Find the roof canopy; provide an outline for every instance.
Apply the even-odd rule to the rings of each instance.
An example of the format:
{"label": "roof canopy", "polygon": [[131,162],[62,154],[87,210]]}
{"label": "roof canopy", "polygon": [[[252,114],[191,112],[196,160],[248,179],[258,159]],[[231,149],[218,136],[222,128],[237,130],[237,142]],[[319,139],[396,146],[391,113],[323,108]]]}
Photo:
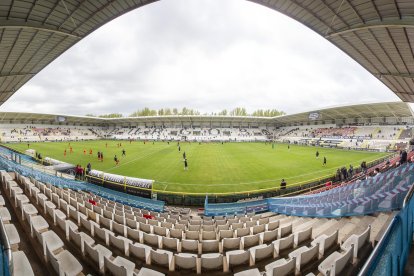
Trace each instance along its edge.
{"label": "roof canopy", "polygon": [[[254,2],[264,5],[289,16],[304,24],[336,45],[378,78],[404,101],[414,101],[414,0],[254,0]],[[155,1],[151,0],[35,0],[0,0],[0,106],[24,84],[56,58],[77,42],[104,24],[129,11]]]}
{"label": "roof canopy", "polygon": [[[60,123],[72,125],[78,124],[89,125],[112,126],[146,125],[163,124],[172,125],[176,124],[195,125],[202,124],[227,125],[227,124],[243,126],[252,125],[269,125],[280,126],[298,123],[306,123],[312,121],[309,117],[310,114],[318,114],[320,120],[324,121],[331,120],[340,120],[352,118],[363,118],[367,119],[374,118],[394,118],[398,119],[403,118],[412,117],[412,111],[408,104],[403,102],[392,102],[387,103],[361,104],[357,105],[333,107],[290,115],[279,116],[271,118],[267,117],[235,116],[206,116],[202,115],[194,116],[181,116],[183,115],[162,116],[130,117],[109,119],[83,116],[78,116],[55,114],[23,113],[19,112],[0,112],[0,124],[19,123],[28,123],[56,124]],[[63,121],[59,120],[64,117]]]}
{"label": "roof canopy", "polygon": [[[287,15],[304,24],[336,45],[378,78],[404,101],[414,102],[414,0],[254,0],[253,2],[264,5]],[[43,0],[0,0],[0,106],[24,84],[56,58],[80,40],[104,24],[129,11],[155,1],[150,0]]]}

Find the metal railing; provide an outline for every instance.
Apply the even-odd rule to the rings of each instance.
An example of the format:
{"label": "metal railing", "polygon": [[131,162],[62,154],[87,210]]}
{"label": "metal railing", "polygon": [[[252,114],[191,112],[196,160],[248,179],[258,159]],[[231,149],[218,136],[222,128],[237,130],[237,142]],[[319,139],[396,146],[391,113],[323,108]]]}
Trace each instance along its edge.
{"label": "metal railing", "polygon": [[413,184],[404,199],[402,208],[399,213],[395,215],[381,238],[379,242],[358,274],[359,276],[380,275],[404,275],[404,271],[413,240],[414,207],[414,202],[413,198],[414,192],[414,186]]}
{"label": "metal railing", "polygon": [[9,275],[13,275],[13,262],[12,251],[9,239],[7,235],[3,220],[1,216],[0,217],[0,233],[1,245],[1,249],[3,252],[3,261],[2,259],[3,264],[3,268],[2,275],[8,276]]}

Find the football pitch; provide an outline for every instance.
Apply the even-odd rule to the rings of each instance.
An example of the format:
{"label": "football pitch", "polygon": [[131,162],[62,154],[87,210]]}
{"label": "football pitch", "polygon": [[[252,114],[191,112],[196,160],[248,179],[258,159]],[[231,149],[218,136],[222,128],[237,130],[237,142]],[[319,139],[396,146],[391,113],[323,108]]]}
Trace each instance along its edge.
{"label": "football pitch", "polygon": [[[310,180],[325,176],[331,176],[335,174],[337,168],[352,165],[357,168],[362,161],[371,161],[386,156],[386,153],[377,153],[290,145],[289,150],[287,144],[277,144],[253,143],[210,143],[180,142],[180,152],[176,142],[159,142],[123,141],[101,140],[91,141],[69,142],[74,152],[70,153],[68,142],[48,142],[30,143],[29,148],[34,149],[45,157],[49,157],[73,164],[79,164],[85,167],[90,161],[92,168],[106,172],[128,176],[155,180],[154,189],[165,191],[203,193],[220,193],[249,191],[274,187],[278,187],[283,177],[288,185]],[[28,149],[27,143],[18,143],[5,145],[19,151],[23,152]],[[183,152],[185,152],[188,162],[188,170],[184,171]],[[104,162],[98,161],[97,154],[98,150],[104,153]],[[119,164],[115,165],[114,158],[115,154],[120,160]],[[327,166],[322,165],[324,155],[327,159]],[[126,156],[122,156],[122,149],[126,150]],[[317,150],[320,154],[318,159],[315,155]],[[122,143],[121,148],[116,145]],[[66,148],[66,156],[63,154]],[[92,154],[88,154],[91,148]]]}

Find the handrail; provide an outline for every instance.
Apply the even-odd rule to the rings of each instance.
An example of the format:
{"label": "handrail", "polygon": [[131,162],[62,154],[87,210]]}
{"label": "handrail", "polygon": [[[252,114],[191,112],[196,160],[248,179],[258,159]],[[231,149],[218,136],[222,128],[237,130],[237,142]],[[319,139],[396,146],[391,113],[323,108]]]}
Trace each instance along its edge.
{"label": "handrail", "polygon": [[[358,275],[358,276],[362,276],[367,275],[368,271],[368,269],[372,266],[374,262],[381,252],[387,241],[392,229],[397,221],[397,217],[395,216],[388,226],[378,243],[360,271]],[[412,198],[414,194],[414,185],[412,185],[406,195],[403,202],[402,209],[406,208],[406,207],[408,203]]]}
{"label": "handrail", "polygon": [[6,230],[4,226],[3,220],[1,216],[0,217],[0,237],[4,247],[4,251],[7,255],[9,270],[10,275],[13,275],[13,262],[12,251],[9,239],[7,235]]}
{"label": "handrail", "polygon": [[363,276],[368,275],[368,270],[381,252],[387,240],[387,238],[397,220],[395,216],[386,229],[386,230],[382,236],[378,243],[361,269],[358,274],[358,276]]}
{"label": "handrail", "polygon": [[411,199],[414,194],[414,185],[412,185],[409,190],[404,199],[402,208],[406,208],[405,207]]}

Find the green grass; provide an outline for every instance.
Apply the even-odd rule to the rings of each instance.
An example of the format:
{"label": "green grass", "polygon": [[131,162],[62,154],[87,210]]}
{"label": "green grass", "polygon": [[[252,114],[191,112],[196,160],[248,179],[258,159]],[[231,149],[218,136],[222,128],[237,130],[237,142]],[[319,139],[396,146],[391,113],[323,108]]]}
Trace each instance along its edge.
{"label": "green grass", "polygon": [[[88,162],[92,163],[92,168],[116,174],[151,179],[155,180],[154,189],[160,190],[182,192],[216,193],[225,192],[238,192],[277,187],[283,178],[287,181],[288,185],[329,175],[333,175],[338,167],[351,165],[358,166],[363,160],[370,161],[385,156],[385,153],[377,153],[297,146],[291,145],[289,150],[285,144],[276,144],[274,150],[270,144],[258,143],[205,143],[201,144],[180,142],[182,152],[178,152],[177,143],[172,141],[169,145],[165,142],[145,143],[135,141],[131,143],[123,141],[121,149],[116,146],[119,141],[87,141],[83,142],[71,142],[74,153],[70,155],[68,142],[55,142],[31,143],[29,148],[37,150],[43,155],[70,163],[85,166]],[[28,148],[26,143],[7,144],[7,146],[22,152]],[[185,150],[188,159],[189,171],[184,171],[183,159],[182,154]],[[104,152],[104,162],[97,162],[97,150]],[[115,154],[121,159],[120,164],[116,167],[113,159]],[[327,167],[322,166],[323,155],[327,157]],[[122,147],[126,149],[126,157],[121,156]],[[317,150],[321,153],[319,159],[314,158]],[[93,149],[93,155],[89,156],[89,149]],[[87,155],[83,154],[83,149],[87,149]],[[67,148],[67,155],[62,154]]]}

